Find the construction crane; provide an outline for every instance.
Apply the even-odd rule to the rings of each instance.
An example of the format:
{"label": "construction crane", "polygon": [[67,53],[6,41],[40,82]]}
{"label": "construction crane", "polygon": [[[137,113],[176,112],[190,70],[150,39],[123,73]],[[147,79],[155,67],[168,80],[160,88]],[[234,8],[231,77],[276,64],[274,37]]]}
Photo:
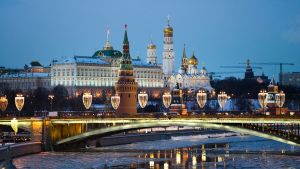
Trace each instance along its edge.
{"label": "construction crane", "polygon": [[[290,63],[278,62],[251,62],[251,64],[256,65],[274,65],[279,66],[280,70],[279,75],[279,84],[281,87],[282,83],[282,77],[283,69],[283,65],[287,65],[291,66],[295,65],[294,63]],[[240,64],[246,64],[249,62],[250,62],[248,58],[247,62],[247,63],[239,63]]]}
{"label": "construction crane", "polygon": [[[245,68],[245,66],[220,66],[220,68]],[[262,67],[256,66],[255,67],[251,67],[251,68],[256,69],[264,69]]]}

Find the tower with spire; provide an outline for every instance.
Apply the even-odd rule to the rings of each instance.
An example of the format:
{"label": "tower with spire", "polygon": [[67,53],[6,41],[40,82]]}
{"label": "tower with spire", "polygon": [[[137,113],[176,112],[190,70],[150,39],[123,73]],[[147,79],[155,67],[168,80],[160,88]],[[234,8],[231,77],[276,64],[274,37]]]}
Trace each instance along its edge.
{"label": "tower with spire", "polygon": [[170,25],[170,18],[169,15],[167,21],[167,25],[164,29],[164,38],[163,55],[163,64],[162,66],[163,72],[165,75],[169,75],[174,73],[174,58],[173,41],[173,29]]}
{"label": "tower with spire", "polygon": [[184,43],[183,55],[182,58],[182,65],[181,65],[185,73],[187,72],[188,68],[188,59],[186,55],[186,48]]}
{"label": "tower with spire", "polygon": [[116,92],[120,97],[120,104],[117,110],[118,115],[119,114],[125,114],[133,115],[137,113],[136,103],[137,97],[137,89],[138,85],[133,75],[133,69],[132,62],[129,50],[129,43],[127,33],[127,25],[125,25],[125,31],[123,43],[123,54],[120,61],[120,68],[118,74],[118,80],[115,84],[115,88]]}
{"label": "tower with spire", "polygon": [[148,64],[157,65],[157,51],[156,46],[152,41],[151,39],[151,43],[147,46],[147,62]]}

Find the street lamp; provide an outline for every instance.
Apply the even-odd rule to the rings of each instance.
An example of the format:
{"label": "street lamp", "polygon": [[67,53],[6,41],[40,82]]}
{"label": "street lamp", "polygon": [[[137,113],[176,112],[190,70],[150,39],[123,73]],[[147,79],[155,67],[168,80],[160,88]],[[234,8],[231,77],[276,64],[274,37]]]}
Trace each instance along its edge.
{"label": "street lamp", "polygon": [[260,105],[263,109],[263,114],[265,114],[265,109],[267,106],[267,98],[268,92],[267,94],[266,90],[261,90],[258,94],[258,100]]}
{"label": "street lamp", "polygon": [[5,111],[8,105],[8,98],[7,100],[6,96],[1,96],[0,99],[0,109],[3,113]]}
{"label": "street lamp", "polygon": [[171,104],[171,101],[172,97],[170,93],[168,92],[167,92],[163,94],[162,99],[163,97],[163,102],[164,106],[168,109]]}
{"label": "street lamp", "polygon": [[83,94],[82,99],[84,105],[86,109],[89,109],[92,103],[92,94],[88,92],[87,92]]}
{"label": "street lamp", "polygon": [[120,102],[120,96],[117,94],[113,95],[115,96],[111,96],[111,102],[112,106],[116,111],[118,109]]}
{"label": "street lamp", "polygon": [[280,115],[281,113],[281,108],[283,107],[285,100],[285,93],[283,91],[279,91],[281,92],[275,95],[275,100],[277,105],[280,109]]}
{"label": "street lamp", "polygon": [[141,91],[138,95],[138,100],[140,107],[141,105],[142,111],[143,109],[147,104],[148,100],[148,95],[145,91],[143,92]]}
{"label": "street lamp", "polygon": [[25,99],[25,97],[21,94],[17,94],[15,98],[15,105],[19,112],[21,111],[24,105]]}
{"label": "street lamp", "polygon": [[196,97],[197,101],[197,102],[200,108],[202,109],[205,105],[207,101],[207,93],[203,90],[199,90],[197,94],[197,99]]}
{"label": "street lamp", "polygon": [[227,94],[223,91],[221,91],[219,95],[218,93],[218,102],[223,112],[223,109],[226,103],[228,98]]}
{"label": "street lamp", "polygon": [[52,106],[54,97],[54,95],[53,94],[49,94],[48,97],[48,99],[50,100],[51,112],[53,108]]}

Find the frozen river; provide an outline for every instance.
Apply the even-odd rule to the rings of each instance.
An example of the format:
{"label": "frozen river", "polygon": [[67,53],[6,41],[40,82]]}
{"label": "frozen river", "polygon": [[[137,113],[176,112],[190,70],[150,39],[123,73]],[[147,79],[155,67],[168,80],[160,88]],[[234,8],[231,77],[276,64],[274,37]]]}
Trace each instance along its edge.
{"label": "frozen river", "polygon": [[180,168],[190,168],[194,169],[199,168],[269,168],[276,169],[287,168],[291,169],[296,168],[300,168],[300,147],[294,147],[286,144],[251,136],[241,136],[239,135],[230,137],[224,136],[216,138],[207,138],[207,136],[188,136],[174,137],[170,140],[163,140],[147,142],[143,142],[125,145],[105,147],[106,148],[91,148],[86,152],[46,152],[13,159],[13,164],[18,168],[35,169],[39,168],[44,169],[62,169],[60,168],[69,169],[114,168],[151,168],[155,169]]}

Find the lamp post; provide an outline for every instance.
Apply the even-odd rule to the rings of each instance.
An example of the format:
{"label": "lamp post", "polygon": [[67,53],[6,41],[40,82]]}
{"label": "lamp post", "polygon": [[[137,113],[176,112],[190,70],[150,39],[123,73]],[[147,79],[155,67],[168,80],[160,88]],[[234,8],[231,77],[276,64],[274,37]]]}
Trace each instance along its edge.
{"label": "lamp post", "polygon": [[227,94],[223,91],[221,91],[218,95],[218,102],[223,112],[223,109],[226,103],[228,98]]}
{"label": "lamp post", "polygon": [[53,94],[49,94],[48,97],[48,98],[50,101],[50,107],[51,105],[50,109],[52,112],[53,108],[52,106],[53,104],[54,95]]}
{"label": "lamp post", "polygon": [[148,99],[148,95],[145,91],[143,92],[141,91],[138,95],[138,100],[139,104],[143,111],[143,108],[147,105]]}
{"label": "lamp post", "polygon": [[166,109],[167,108],[168,109],[171,104],[172,97],[170,93],[169,92],[165,92],[167,93],[164,93],[162,97],[163,99],[163,103]]}
{"label": "lamp post", "polygon": [[199,90],[197,94],[197,99],[196,97],[197,101],[197,102],[200,108],[202,109],[205,105],[207,101],[207,93],[203,90]]}
{"label": "lamp post", "polygon": [[91,107],[92,101],[92,94],[88,92],[84,92],[86,93],[83,93],[82,100],[84,105],[87,110]]}
{"label": "lamp post", "polygon": [[267,98],[268,92],[267,94],[266,90],[261,90],[258,94],[258,98],[260,106],[263,108],[263,114],[265,114],[265,109],[267,106]]}
{"label": "lamp post", "polygon": [[0,109],[3,113],[7,108],[8,104],[8,98],[7,100],[6,96],[1,96],[0,99]]}
{"label": "lamp post", "polygon": [[118,109],[120,102],[120,96],[117,94],[113,95],[115,96],[111,96],[111,102],[112,106],[116,111]]}
{"label": "lamp post", "polygon": [[281,108],[283,107],[285,100],[285,93],[283,91],[279,91],[281,92],[275,95],[275,100],[277,105],[280,109],[280,116],[281,114]]}
{"label": "lamp post", "polygon": [[17,94],[15,98],[15,105],[17,109],[19,112],[19,114],[22,109],[24,105],[25,101],[25,97],[21,94]]}

